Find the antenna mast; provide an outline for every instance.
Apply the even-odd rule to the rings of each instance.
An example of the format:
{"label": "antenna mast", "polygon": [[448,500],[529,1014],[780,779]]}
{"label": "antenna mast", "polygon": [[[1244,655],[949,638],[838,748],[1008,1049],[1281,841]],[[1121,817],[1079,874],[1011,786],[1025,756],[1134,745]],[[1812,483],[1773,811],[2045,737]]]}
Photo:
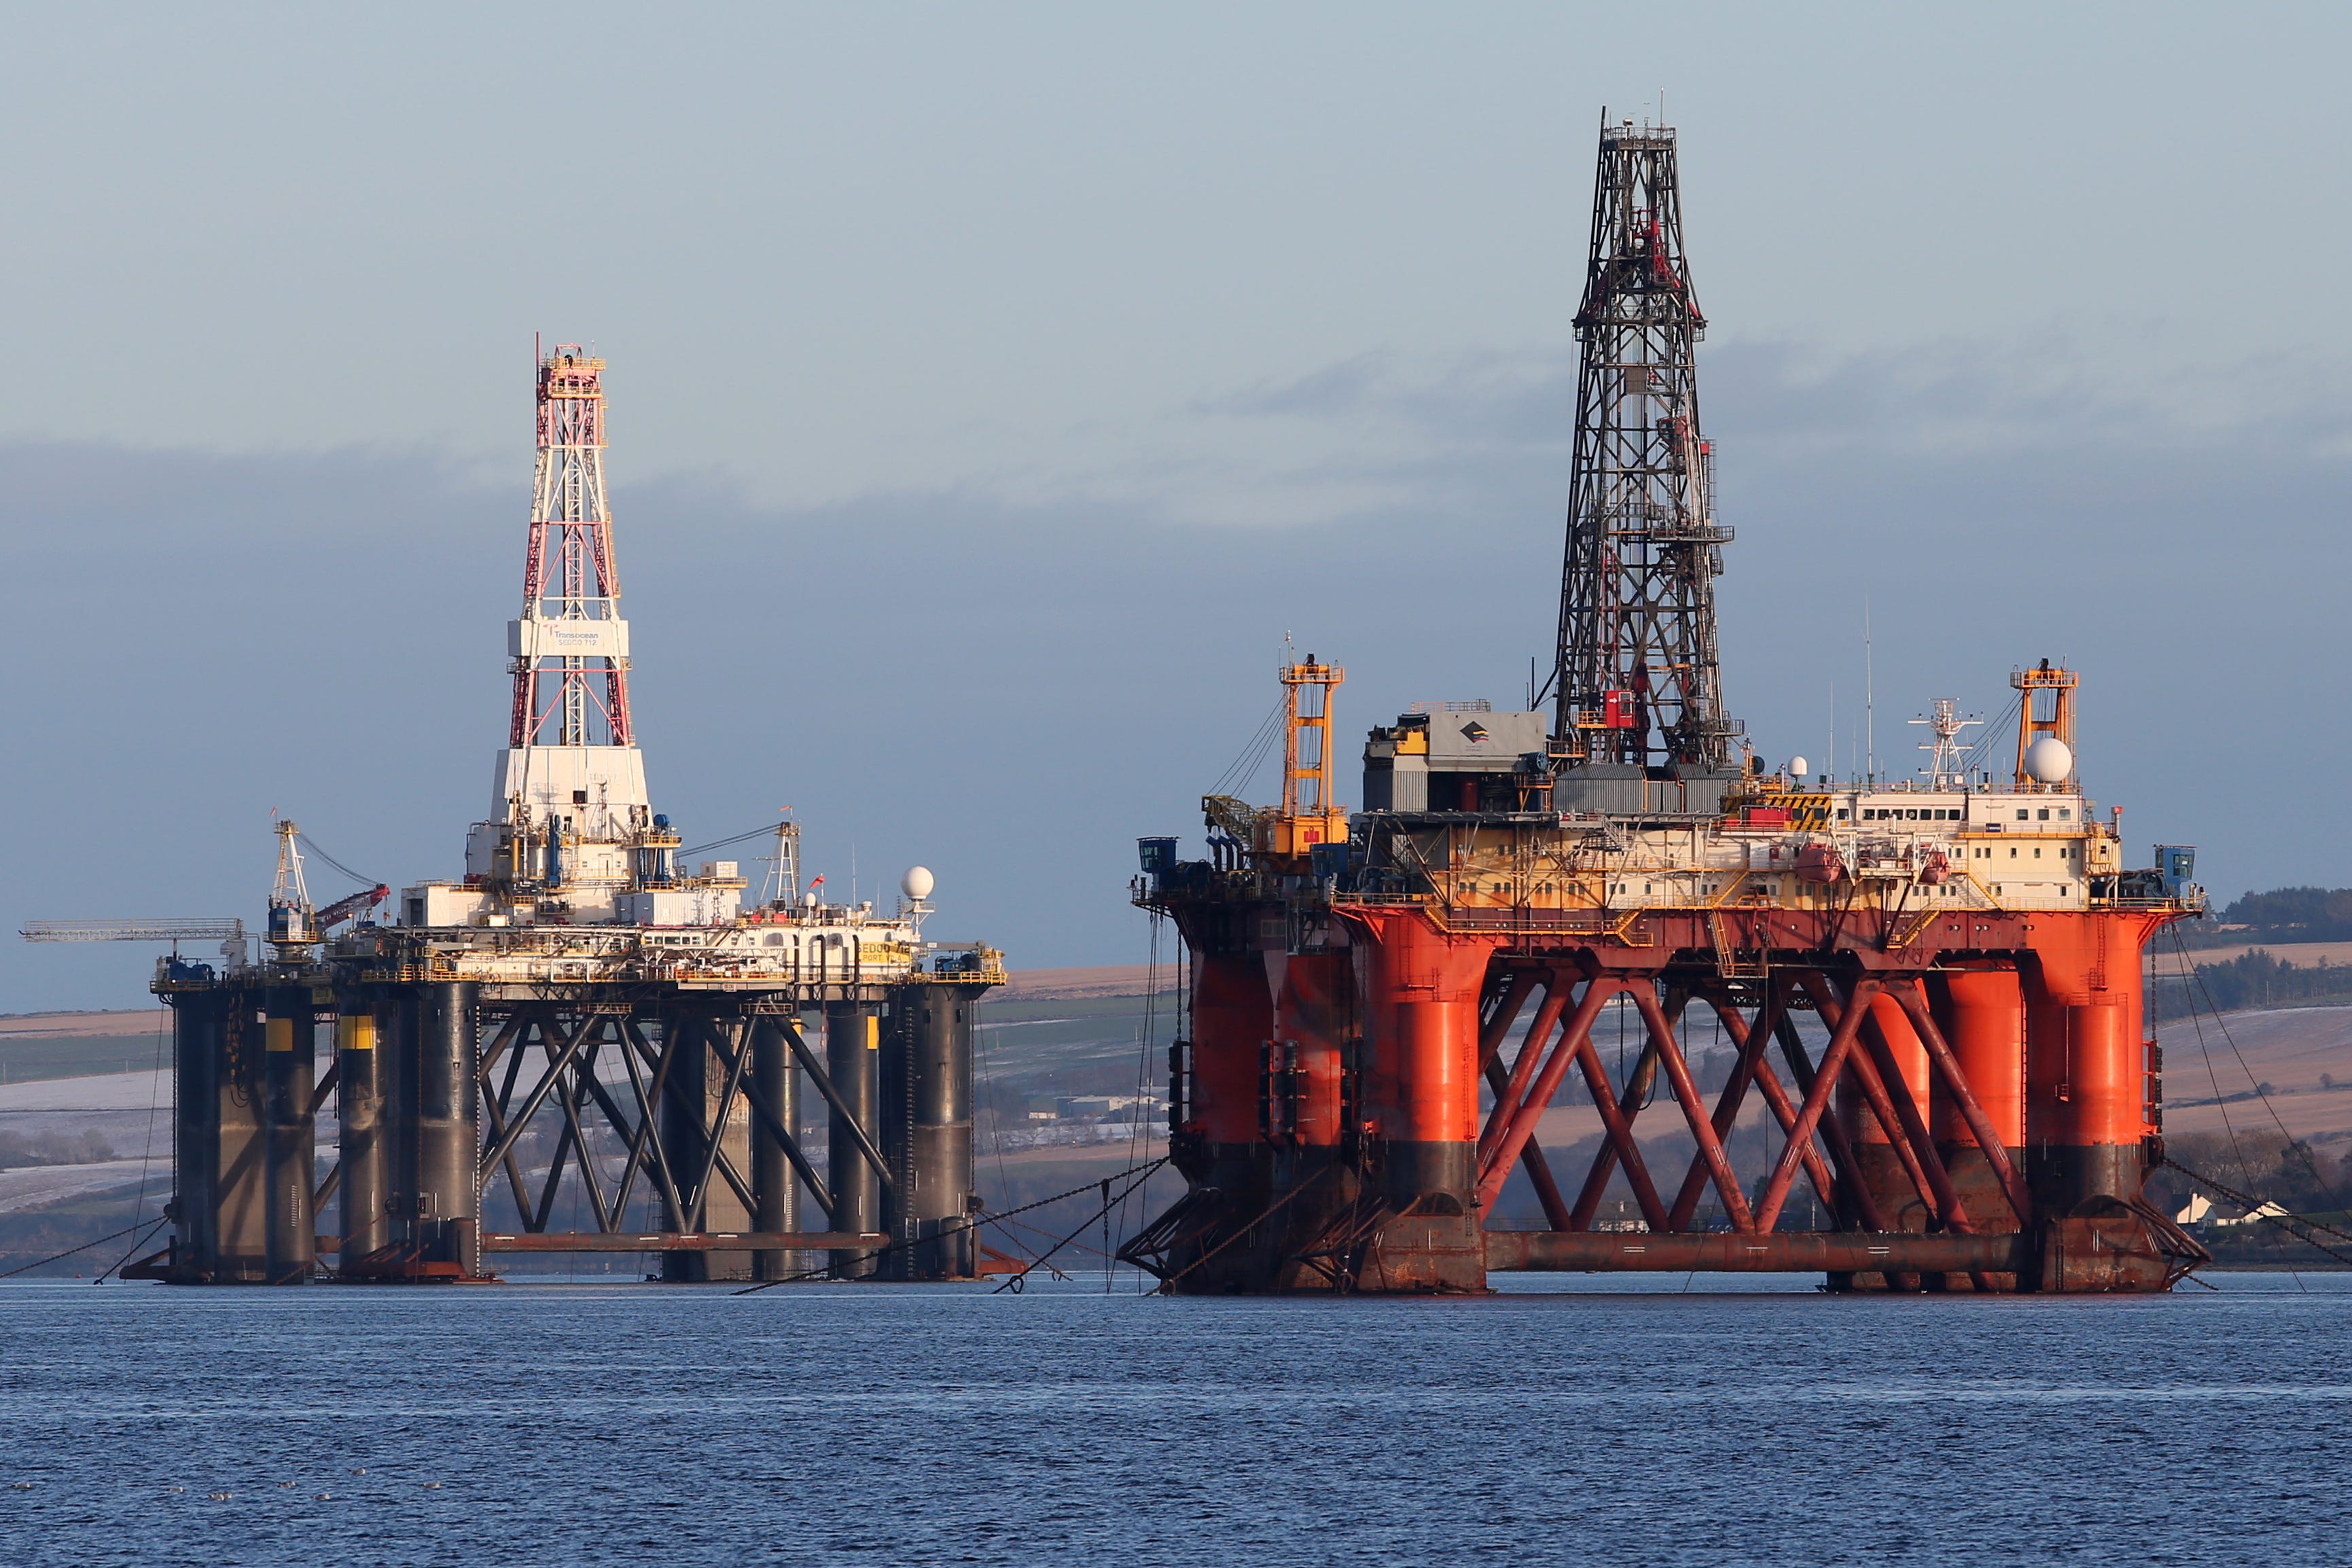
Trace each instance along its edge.
{"label": "antenna mast", "polygon": [[1712,509],[1712,447],[1700,433],[1693,352],[1706,325],[1692,291],[1683,235],[1674,130],[1607,121],[1601,132],[1586,288],[1575,325],[1581,347],[1572,475],[1555,671],[1549,687],[1556,704],[1552,753],[1568,766],[1611,763],[1712,771],[1725,767],[1742,726],[1722,713],[1714,584],[1731,531],[1715,524]]}
{"label": "antenna mast", "polygon": [[1943,791],[1964,788],[1968,781],[1959,740],[1963,729],[1982,724],[1980,717],[1960,717],[1956,701],[1949,699],[1937,699],[1929,716],[1912,719],[1910,724],[1929,726],[1933,740],[1920,744],[1919,749],[1932,752],[1928,772],[1931,790]]}

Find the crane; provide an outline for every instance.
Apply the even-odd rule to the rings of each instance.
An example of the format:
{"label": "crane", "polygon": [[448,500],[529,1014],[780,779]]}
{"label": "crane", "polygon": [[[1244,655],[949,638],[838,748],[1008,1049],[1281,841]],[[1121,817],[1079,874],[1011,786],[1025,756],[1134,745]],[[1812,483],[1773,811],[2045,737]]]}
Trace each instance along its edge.
{"label": "crane", "polygon": [[242,919],[201,917],[197,918],[116,921],[30,921],[20,930],[20,935],[28,942],[138,941],[142,942],[218,941],[243,942],[246,934]]}
{"label": "crane", "polygon": [[112,921],[29,921],[19,931],[27,942],[120,941],[171,942],[171,963],[177,965],[180,942],[218,942],[220,957],[234,968],[247,963],[247,935],[243,921],[230,916]]}
{"label": "crane", "polygon": [[367,889],[350,895],[318,910],[313,918],[313,932],[321,936],[342,921],[358,915],[388,897],[390,888],[383,884],[377,884]]}

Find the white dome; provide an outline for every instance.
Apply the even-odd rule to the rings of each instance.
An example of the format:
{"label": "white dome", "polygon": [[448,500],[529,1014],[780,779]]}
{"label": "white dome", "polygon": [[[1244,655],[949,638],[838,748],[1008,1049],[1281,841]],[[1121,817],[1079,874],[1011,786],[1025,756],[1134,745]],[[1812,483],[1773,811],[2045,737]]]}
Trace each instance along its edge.
{"label": "white dome", "polygon": [[928,898],[935,887],[935,876],[926,868],[919,865],[909,868],[903,876],[901,885],[903,892],[908,899],[919,901]]}
{"label": "white dome", "polygon": [[1801,755],[1790,757],[1787,766],[1787,771],[1793,779],[1801,779],[1811,772],[1809,759]]}
{"label": "white dome", "polygon": [[819,895],[812,890],[803,894],[803,906],[810,909],[817,909],[819,902]]}
{"label": "white dome", "polygon": [[2025,757],[2026,773],[2035,781],[2049,784],[2062,784],[2074,771],[2074,758],[2071,749],[2054,736],[2045,735],[2036,740],[2028,749]]}

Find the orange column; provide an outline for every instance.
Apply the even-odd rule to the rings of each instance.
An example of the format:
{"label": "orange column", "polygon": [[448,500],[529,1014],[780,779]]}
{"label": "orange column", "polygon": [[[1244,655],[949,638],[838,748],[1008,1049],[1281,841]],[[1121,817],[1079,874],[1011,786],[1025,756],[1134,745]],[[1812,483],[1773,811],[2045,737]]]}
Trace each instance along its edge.
{"label": "orange column", "polygon": [[[2014,1163],[2023,1163],[2025,1087],[2025,1003],[2018,974],[2011,970],[1951,971],[1930,977],[1930,1007],[1964,1080]],[[1951,1093],[1939,1079],[1935,1087],[1931,1128],[1942,1160],[1978,1230],[2012,1230],[2018,1223],[2008,1194]]]}
{"label": "orange column", "polygon": [[2094,1005],[2070,1008],[2072,1057],[2070,1091],[2072,1141],[2078,1146],[2137,1145],[2141,1133],[2142,1078],[2139,1043],[2121,996]]}
{"label": "orange column", "polygon": [[[1926,1230],[1930,1214],[1893,1144],[1903,1136],[1901,1127],[1881,1127],[1850,1077],[1839,1084],[1839,1112],[1855,1152],[1861,1177],[1887,1222],[1897,1230]],[[1865,1027],[1873,1028],[1886,1046],[1895,1066],[1897,1078],[1925,1114],[1929,1105],[1930,1064],[1927,1051],[1896,998],[1882,993],[1872,1000]],[[1892,1096],[1896,1083],[1889,1081],[1886,1088]]]}
{"label": "orange column", "polygon": [[1932,1075],[1928,1054],[1896,997],[1883,992],[1873,999],[1870,1015],[1889,1048],[1902,1080],[1925,1118],[1929,1103],[1929,1090]]}
{"label": "orange column", "polygon": [[[2008,970],[1951,971],[1937,977],[1935,1013],[1969,1087],[2009,1149],[2020,1148],[2024,1141],[2024,1002],[2017,973]],[[1947,1094],[1937,1094],[1933,1126],[1938,1142],[1974,1148],[1976,1139]]]}
{"label": "orange column", "polygon": [[1344,952],[1293,954],[1285,963],[1283,984],[1275,1002],[1273,1037],[1278,1044],[1296,1047],[1299,1071],[1296,1133],[1301,1146],[1334,1146],[1341,1140],[1341,1045],[1349,1037],[1353,1008],[1353,977],[1350,953]]}
{"label": "orange column", "polygon": [[1258,1084],[1262,1048],[1273,1036],[1273,1005],[1265,962],[1259,952],[1204,952],[1195,950],[1192,958],[1192,1115],[1211,1145],[1249,1144],[1258,1142]]}
{"label": "orange column", "polygon": [[1415,911],[1368,911],[1359,917],[1367,933],[1356,945],[1366,1007],[1366,1109],[1375,1137],[1383,1142],[1392,1202],[1432,1192],[1450,1192],[1465,1201],[1475,1183],[1479,1089],[1477,1002],[1492,948],[1489,941],[1451,937]]}
{"label": "orange column", "polygon": [[2027,1120],[2028,1167],[2037,1200],[2053,1215],[2064,1215],[2093,1198],[2138,1198],[2145,1175],[2143,1106],[2147,1087],[2139,1000],[2141,951],[2157,920],[2136,913],[2095,911],[2037,916],[2031,930],[2039,983],[2028,984],[2029,1049]]}

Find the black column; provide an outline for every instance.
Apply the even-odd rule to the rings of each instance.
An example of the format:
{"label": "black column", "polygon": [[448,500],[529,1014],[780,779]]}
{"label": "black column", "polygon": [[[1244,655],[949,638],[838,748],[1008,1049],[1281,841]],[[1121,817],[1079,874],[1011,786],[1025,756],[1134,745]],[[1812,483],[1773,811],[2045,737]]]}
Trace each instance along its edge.
{"label": "black column", "polygon": [[389,1150],[384,1123],[385,1080],[382,1070],[399,1013],[395,1005],[379,1005],[365,996],[347,997],[338,1012],[336,1047],[341,1184],[341,1243],[339,1272],[392,1241],[388,1200],[390,1195]]}
{"label": "black column", "polygon": [[[875,1139],[879,1080],[878,1018],[868,1003],[845,1002],[825,1005],[826,1073],[839,1103],[829,1106],[827,1182],[835,1203],[832,1228],[843,1232],[872,1233],[879,1229],[879,1179],[851,1125],[852,1118],[869,1141]],[[871,1250],[836,1249],[832,1256],[833,1272],[838,1278],[864,1278],[873,1275],[877,1265]]]}
{"label": "black column", "polygon": [[478,1184],[478,986],[472,982],[434,982],[424,986],[418,1000],[415,1047],[415,1131],[417,1236],[426,1260],[455,1262],[467,1278],[480,1274]]}
{"label": "black column", "polygon": [[[693,1184],[707,1158],[712,1131],[709,1125],[712,1072],[715,1065],[702,1021],[676,1012],[665,1012],[660,1018],[669,1067],[661,1104],[660,1136],[679,1195],[688,1211],[676,1220],[681,1230],[692,1232],[706,1228],[704,1218],[694,1211],[700,1205]],[[685,1283],[711,1278],[708,1257],[700,1252],[670,1252],[660,1255],[661,1279]]]}
{"label": "black column", "polygon": [[236,994],[226,990],[176,992],[168,998],[173,1008],[175,1089],[173,1227],[172,1263],[174,1279],[199,1283],[210,1277],[218,1243],[216,1174],[219,1149],[220,1071],[226,1015]]}
{"label": "black column", "polygon": [[266,1194],[265,1280],[273,1285],[308,1284],[316,1258],[312,1195],[316,1179],[316,1125],[310,1106],[316,1071],[316,1034],[312,996],[309,986],[273,988],[268,994],[262,1074]]}
{"label": "black column", "polygon": [[[752,1229],[767,1233],[787,1233],[799,1230],[799,1183],[782,1143],[755,1111],[751,1129],[751,1179],[756,1202]],[[751,1020],[750,1084],[754,1106],[765,1106],[786,1130],[797,1136],[799,1111],[798,1072],[782,1030],[771,1017],[756,1016]],[[753,1255],[753,1277],[767,1281],[800,1271],[799,1254],[770,1248]]]}
{"label": "black column", "polygon": [[885,1229],[898,1249],[884,1259],[886,1274],[900,1280],[970,1278],[978,1262],[969,1223],[969,1197],[976,1189],[971,1096],[971,1004],[966,987],[918,983],[893,991],[881,1058],[881,1144],[897,1183],[897,1194],[885,1195]]}

